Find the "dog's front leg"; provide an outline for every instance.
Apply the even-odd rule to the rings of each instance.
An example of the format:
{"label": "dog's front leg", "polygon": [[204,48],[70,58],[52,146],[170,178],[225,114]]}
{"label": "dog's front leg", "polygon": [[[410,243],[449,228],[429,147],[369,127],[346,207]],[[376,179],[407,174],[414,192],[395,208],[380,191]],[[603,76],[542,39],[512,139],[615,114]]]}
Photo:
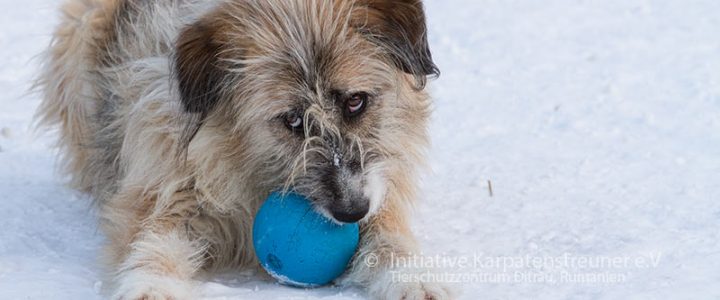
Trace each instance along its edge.
{"label": "dog's front leg", "polygon": [[452,298],[452,290],[444,283],[421,276],[416,276],[428,272],[428,270],[410,263],[408,258],[412,255],[420,255],[415,239],[407,223],[405,210],[394,207],[392,203],[388,203],[385,208],[364,225],[361,232],[361,243],[350,269],[344,280],[348,283],[365,286],[373,299],[402,300],[443,300]]}
{"label": "dog's front leg", "polygon": [[116,197],[113,207],[105,210],[103,216],[110,243],[107,252],[113,262],[113,281],[111,299],[124,300],[168,300],[195,299],[193,277],[201,267],[206,247],[197,240],[193,239],[189,230],[188,222],[197,211],[196,201],[192,196],[184,193],[178,193],[166,202],[170,205],[160,205],[155,199],[145,198],[131,202]]}

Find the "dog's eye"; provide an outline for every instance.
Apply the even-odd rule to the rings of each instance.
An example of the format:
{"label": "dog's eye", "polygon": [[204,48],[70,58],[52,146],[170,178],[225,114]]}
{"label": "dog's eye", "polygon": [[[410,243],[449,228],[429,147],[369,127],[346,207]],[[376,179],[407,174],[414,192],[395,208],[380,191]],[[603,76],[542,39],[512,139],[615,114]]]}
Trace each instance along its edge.
{"label": "dog's eye", "polygon": [[285,116],[285,123],[287,127],[291,130],[295,132],[301,130],[303,124],[303,120],[300,114],[296,113],[290,113]]}
{"label": "dog's eye", "polygon": [[364,111],[368,98],[368,94],[364,92],[358,92],[360,93],[355,93],[350,96],[345,103],[346,108],[346,112],[349,117],[353,117],[358,115]]}

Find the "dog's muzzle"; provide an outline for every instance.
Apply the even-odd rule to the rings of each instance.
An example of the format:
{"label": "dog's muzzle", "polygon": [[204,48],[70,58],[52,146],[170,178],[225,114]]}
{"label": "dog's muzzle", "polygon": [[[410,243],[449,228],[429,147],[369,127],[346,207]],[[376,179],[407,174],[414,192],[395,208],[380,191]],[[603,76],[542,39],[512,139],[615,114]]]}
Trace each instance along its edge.
{"label": "dog's muzzle", "polygon": [[364,218],[367,214],[369,210],[369,201],[363,198],[353,201],[349,201],[350,205],[335,205],[331,205],[329,208],[330,213],[337,221],[345,223],[353,223],[358,221]]}

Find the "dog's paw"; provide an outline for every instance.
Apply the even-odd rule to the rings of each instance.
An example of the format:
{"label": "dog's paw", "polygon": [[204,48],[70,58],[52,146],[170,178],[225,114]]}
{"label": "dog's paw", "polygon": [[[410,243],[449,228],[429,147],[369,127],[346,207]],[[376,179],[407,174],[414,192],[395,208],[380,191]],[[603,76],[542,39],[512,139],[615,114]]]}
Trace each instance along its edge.
{"label": "dog's paw", "polygon": [[373,298],[388,300],[445,300],[454,299],[454,292],[452,288],[445,283],[428,280],[427,276],[423,276],[425,270],[391,270],[376,279],[374,283],[370,285],[368,291]]}
{"label": "dog's paw", "polygon": [[192,283],[168,277],[163,277],[158,275],[142,273],[135,273],[133,274],[125,274],[118,279],[117,285],[111,299],[116,300],[188,300],[195,299]]}
{"label": "dog's paw", "polygon": [[158,290],[152,287],[142,287],[128,293],[119,293],[110,299],[119,300],[168,300],[191,299],[183,296],[175,295]]}
{"label": "dog's paw", "polygon": [[377,295],[383,299],[420,300],[445,300],[452,299],[452,294],[447,286],[441,283],[431,282],[415,282],[411,283],[395,283],[387,290],[386,290],[384,295]]}

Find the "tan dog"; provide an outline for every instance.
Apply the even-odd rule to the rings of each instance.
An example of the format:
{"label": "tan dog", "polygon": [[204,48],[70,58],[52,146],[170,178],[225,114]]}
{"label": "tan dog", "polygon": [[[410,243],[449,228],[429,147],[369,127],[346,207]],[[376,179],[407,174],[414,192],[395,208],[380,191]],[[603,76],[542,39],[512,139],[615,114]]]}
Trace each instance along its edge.
{"label": "tan dog", "polygon": [[[193,299],[193,280],[203,272],[256,266],[250,237],[252,220],[263,199],[273,190],[291,189],[312,199],[317,210],[339,222],[361,222],[361,246],[342,282],[367,287],[371,297],[389,299],[448,299],[448,289],[435,282],[399,282],[392,279],[393,272],[423,272],[415,269],[400,270],[391,265],[391,256],[399,257],[418,250],[406,219],[416,191],[416,167],[421,161],[427,140],[428,96],[422,91],[427,75],[438,74],[428,49],[424,13],[420,0],[237,0],[215,1],[185,0],[71,0],[63,6],[64,18],[57,29],[39,85],[45,96],[38,115],[45,124],[59,127],[62,155],[74,187],[96,199],[109,242],[106,252],[111,268],[113,299]],[[378,256],[380,264],[370,267],[363,262],[369,254]]]}

